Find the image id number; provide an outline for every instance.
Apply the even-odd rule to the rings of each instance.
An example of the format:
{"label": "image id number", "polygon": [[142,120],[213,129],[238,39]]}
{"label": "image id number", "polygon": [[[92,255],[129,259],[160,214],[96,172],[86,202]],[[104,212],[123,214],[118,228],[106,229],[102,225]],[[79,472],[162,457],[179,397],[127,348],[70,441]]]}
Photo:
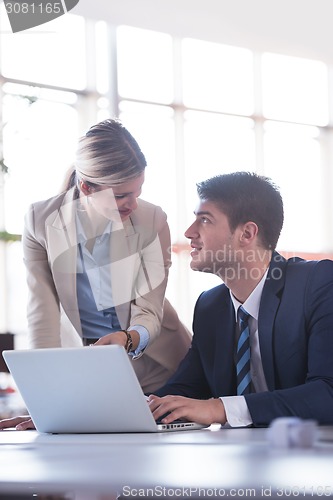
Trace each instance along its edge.
{"label": "image id number", "polygon": [[333,486],[327,485],[329,486],[313,486],[306,488],[305,486],[301,487],[295,486],[291,487],[279,488],[276,491],[276,497],[283,497],[312,496],[327,497],[333,495]]}
{"label": "image id number", "polygon": [[61,2],[34,3],[20,2],[11,2],[6,4],[6,9],[8,14],[13,14],[11,13],[18,14],[62,14],[63,10]]}

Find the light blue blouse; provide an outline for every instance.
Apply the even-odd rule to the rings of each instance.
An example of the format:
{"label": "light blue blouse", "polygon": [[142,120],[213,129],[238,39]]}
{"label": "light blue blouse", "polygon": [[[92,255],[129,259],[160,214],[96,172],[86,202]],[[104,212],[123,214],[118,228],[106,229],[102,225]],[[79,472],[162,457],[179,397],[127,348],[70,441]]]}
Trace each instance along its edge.
{"label": "light blue blouse", "polygon": [[[117,331],[121,329],[113,302],[112,293],[112,286],[110,276],[110,240],[111,236],[112,222],[110,221],[102,234],[97,236],[91,253],[86,247],[87,241],[84,230],[79,217],[76,217],[78,246],[77,265],[77,297],[82,329],[83,338],[97,339],[107,334]],[[146,328],[141,325],[134,325],[127,330],[137,330],[140,336],[140,341],[136,351],[131,354],[138,355],[147,346],[149,339],[149,334]]]}

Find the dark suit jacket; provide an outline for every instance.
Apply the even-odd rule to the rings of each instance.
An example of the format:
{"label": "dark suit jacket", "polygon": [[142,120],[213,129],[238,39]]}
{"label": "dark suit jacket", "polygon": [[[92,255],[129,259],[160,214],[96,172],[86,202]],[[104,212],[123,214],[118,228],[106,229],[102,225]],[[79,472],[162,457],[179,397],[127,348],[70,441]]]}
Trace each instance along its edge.
{"label": "dark suit jacket", "polygon": [[[307,419],[311,418],[322,424],[333,424],[333,262],[329,260],[317,261],[307,261],[297,258],[286,260],[279,253],[274,253],[263,290],[259,311],[258,326],[262,363],[269,391],[245,395],[254,426],[266,426],[275,418],[282,416],[296,416]],[[193,324],[194,335],[191,347],[175,375],[156,394],[161,395],[176,394],[199,399],[232,395],[236,395],[236,379],[234,355],[235,316],[228,288],[223,284],[201,294],[195,308]]]}

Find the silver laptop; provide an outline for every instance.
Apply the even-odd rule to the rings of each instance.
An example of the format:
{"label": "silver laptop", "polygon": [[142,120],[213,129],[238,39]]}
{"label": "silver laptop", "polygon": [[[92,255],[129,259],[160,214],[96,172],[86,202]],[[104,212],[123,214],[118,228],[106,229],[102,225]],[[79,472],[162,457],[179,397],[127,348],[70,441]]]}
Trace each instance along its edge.
{"label": "silver laptop", "polygon": [[34,349],[30,350],[3,350],[3,356],[33,421],[37,430],[44,433],[86,433],[151,432],[200,429],[205,426],[192,422],[175,422],[171,424],[156,424],[132,366],[123,347],[116,345],[108,346]]}

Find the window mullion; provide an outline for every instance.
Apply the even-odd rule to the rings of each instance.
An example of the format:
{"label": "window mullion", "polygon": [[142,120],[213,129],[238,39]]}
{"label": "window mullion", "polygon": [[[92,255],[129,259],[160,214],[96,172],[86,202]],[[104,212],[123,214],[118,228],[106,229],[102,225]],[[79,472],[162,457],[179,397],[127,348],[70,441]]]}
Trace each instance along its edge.
{"label": "window mullion", "polygon": [[116,26],[108,25],[107,29],[108,49],[108,61],[106,61],[109,77],[109,86],[108,95],[110,115],[113,117],[119,117],[119,103],[118,80],[118,68],[117,45],[117,31]]}
{"label": "window mullion", "polygon": [[[6,281],[6,242],[1,240],[0,241],[0,289],[4,291],[7,290]],[[8,298],[7,293],[2,293],[0,303],[0,332],[7,332],[8,310]],[[0,169],[0,231],[5,231],[5,212],[4,193],[5,173]],[[3,99],[2,80],[0,77],[0,160],[3,159],[3,128],[4,124],[3,119]]]}
{"label": "window mullion", "polygon": [[260,53],[254,51],[253,55],[254,95],[254,111],[253,115],[254,123],[254,127],[256,163],[256,169],[258,173],[263,174],[264,172],[264,126],[262,88],[262,57]]}

